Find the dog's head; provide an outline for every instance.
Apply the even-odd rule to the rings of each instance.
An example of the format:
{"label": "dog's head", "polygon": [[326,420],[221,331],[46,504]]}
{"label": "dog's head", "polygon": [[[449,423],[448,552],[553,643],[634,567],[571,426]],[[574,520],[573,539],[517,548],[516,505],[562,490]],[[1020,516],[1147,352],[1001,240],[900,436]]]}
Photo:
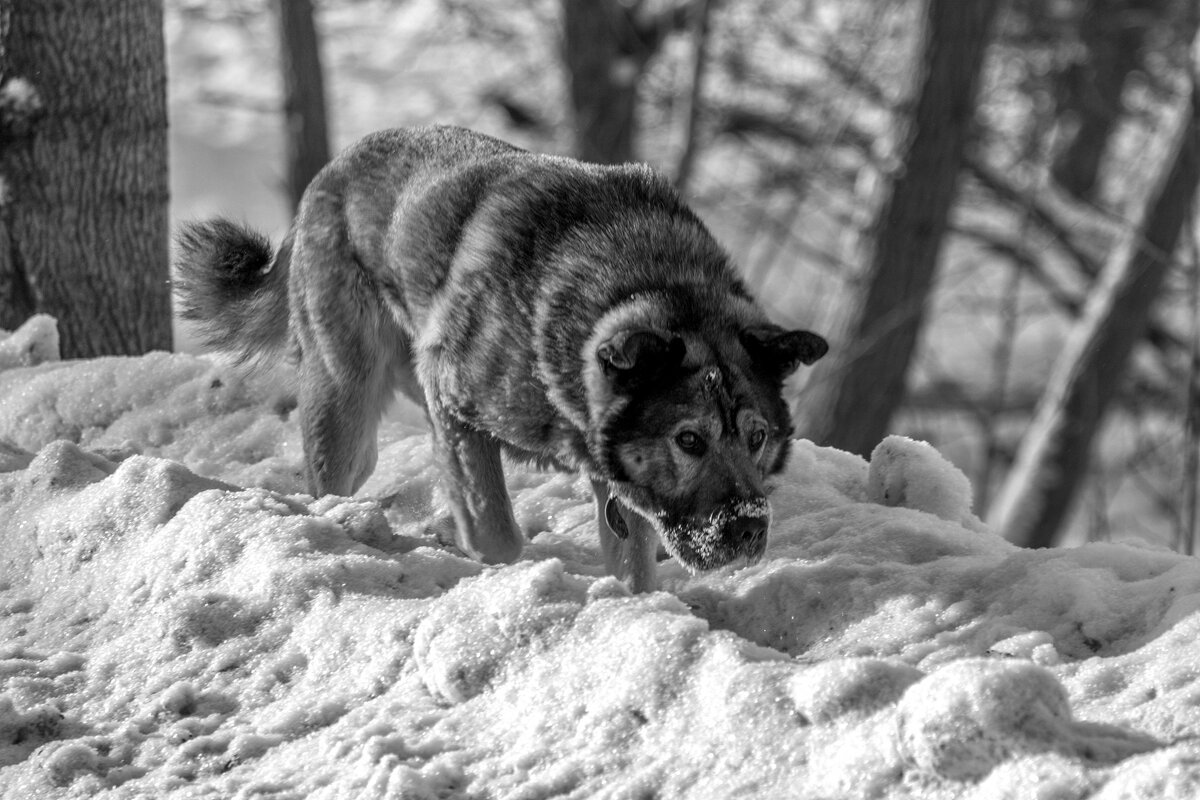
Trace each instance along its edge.
{"label": "dog's head", "polygon": [[793,429],[781,392],[784,379],[801,364],[811,364],[824,355],[828,346],[821,337],[806,331],[787,331],[773,325],[753,325],[717,337],[640,327],[618,330],[595,345],[591,393],[604,399],[596,414],[590,446],[617,499],[653,522],[670,553],[692,571],[720,567],[739,558],[757,562],[765,549],[770,516],[765,479],[784,468]]}

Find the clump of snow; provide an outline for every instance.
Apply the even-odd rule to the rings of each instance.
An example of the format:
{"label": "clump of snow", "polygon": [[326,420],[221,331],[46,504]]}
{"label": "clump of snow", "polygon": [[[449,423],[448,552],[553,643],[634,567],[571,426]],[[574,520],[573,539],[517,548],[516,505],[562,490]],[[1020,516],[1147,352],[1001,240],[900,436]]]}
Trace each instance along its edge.
{"label": "clump of snow", "polygon": [[32,366],[46,362],[55,362],[60,360],[59,337],[56,320],[49,315],[39,314],[30,318],[15,331],[11,332],[0,331],[0,370],[21,366]]}
{"label": "clump of snow", "polygon": [[18,76],[6,80],[0,88],[0,108],[4,109],[5,113],[18,113],[28,116],[41,108],[42,102],[36,89],[32,83],[25,78]]}
{"label": "clump of snow", "polygon": [[1115,727],[1074,722],[1066,690],[1048,670],[1025,661],[986,659],[964,659],[942,667],[907,690],[897,708],[900,750],[920,771],[960,780],[979,779],[1015,755],[1055,752],[1100,763],[1115,763],[1135,754],[1160,748],[1160,742]]}
{"label": "clump of snow", "polygon": [[770,545],[760,564],[692,576],[672,561],[660,565],[664,591],[636,597],[602,570],[590,487],[578,477],[509,468],[516,517],[531,539],[519,564],[487,568],[440,544],[431,532],[446,512],[427,436],[406,411],[383,424],[378,470],[356,498],[311,498],[303,493],[298,430],[289,399],[271,381],[241,378],[204,358],[163,354],[12,367],[0,377],[0,798],[194,796],[303,798],[576,797],[1193,798],[1200,784],[1200,563],[1166,551],[1111,544],[1031,552],[1008,545],[972,517],[967,480],[925,444],[890,437],[869,460],[799,441],[774,494]]}
{"label": "clump of snow", "polygon": [[985,527],[972,512],[973,490],[967,477],[929,444],[892,434],[879,443],[871,454],[868,476],[868,495],[871,501],[887,506],[908,508],[928,513],[945,520],[959,523],[971,529],[981,530]]}
{"label": "clump of snow", "polygon": [[[41,116],[45,108],[45,104],[37,88],[32,82],[21,76],[14,76],[7,79],[0,78],[0,134],[7,140],[13,140],[27,135],[35,121]],[[0,193],[0,205],[7,204],[10,200],[7,186],[2,186]]]}

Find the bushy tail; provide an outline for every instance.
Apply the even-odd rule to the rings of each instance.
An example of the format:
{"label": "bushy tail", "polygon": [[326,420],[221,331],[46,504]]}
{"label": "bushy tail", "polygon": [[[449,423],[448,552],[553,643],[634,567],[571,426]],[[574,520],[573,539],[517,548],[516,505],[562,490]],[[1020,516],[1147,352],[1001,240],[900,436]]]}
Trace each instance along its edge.
{"label": "bushy tail", "polygon": [[278,352],[288,343],[287,283],[291,239],[290,234],[275,255],[267,238],[243,226],[219,218],[207,221],[185,224],[177,234],[178,252],[173,271],[173,286],[181,317],[192,324],[205,346],[235,355],[240,362]]}

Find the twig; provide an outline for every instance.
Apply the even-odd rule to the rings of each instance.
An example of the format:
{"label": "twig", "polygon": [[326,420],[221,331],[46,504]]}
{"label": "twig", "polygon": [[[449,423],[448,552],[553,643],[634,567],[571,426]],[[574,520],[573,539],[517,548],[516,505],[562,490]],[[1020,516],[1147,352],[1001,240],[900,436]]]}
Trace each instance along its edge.
{"label": "twig", "polygon": [[[969,155],[965,162],[966,169],[980,184],[997,198],[1007,204],[1026,209],[1030,219],[1042,230],[1050,235],[1083,275],[1093,280],[1099,272],[1101,260],[1092,256],[1077,243],[1068,223],[1060,218],[1060,214],[1046,203],[1022,190],[990,166]],[[1078,315],[1083,303],[1083,299],[1074,299],[1068,291],[1052,280],[1046,271],[1036,267],[1036,262],[1029,257],[1019,262],[1047,291],[1055,302],[1073,315]],[[1160,350],[1187,350],[1188,344],[1184,337],[1167,328],[1161,321],[1151,320],[1145,335],[1147,341]],[[1006,245],[999,237],[977,228],[958,227],[960,232],[982,240],[998,250],[1005,249]]]}
{"label": "twig", "polygon": [[223,108],[254,112],[255,113],[276,115],[282,111],[282,103],[276,100],[264,100],[247,96],[236,92],[219,91],[206,89],[201,91],[198,96],[198,102]]}
{"label": "twig", "polygon": [[1040,198],[1032,196],[975,155],[967,155],[964,160],[964,168],[981,186],[998,199],[1012,206],[1023,209],[1030,219],[1053,238],[1084,275],[1093,278],[1100,273],[1101,260],[1088,253],[1076,242],[1069,223],[1060,219],[1060,215]]}
{"label": "twig", "polygon": [[1082,305],[1082,300],[1050,274],[1032,252],[1025,237],[1009,237],[997,232],[980,227],[961,223],[951,224],[951,232],[974,240],[987,250],[1011,261],[1045,291],[1054,304],[1072,316],[1077,316]]}

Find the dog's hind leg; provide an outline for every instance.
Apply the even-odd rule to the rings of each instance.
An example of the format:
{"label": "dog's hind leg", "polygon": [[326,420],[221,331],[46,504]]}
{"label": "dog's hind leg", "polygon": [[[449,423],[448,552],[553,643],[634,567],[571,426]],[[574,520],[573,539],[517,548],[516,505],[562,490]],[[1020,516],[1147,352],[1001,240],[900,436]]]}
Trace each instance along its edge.
{"label": "dog's hind leg", "polygon": [[[609,509],[610,492],[605,482],[592,480],[592,486],[597,504],[597,522],[607,571],[627,583],[632,592],[641,593],[654,591],[657,587],[657,563],[658,535],[650,521],[617,503],[615,509]],[[620,518],[609,521],[609,514],[617,514]],[[620,527],[620,531],[613,531],[614,524]]]}
{"label": "dog's hind leg", "polygon": [[471,428],[438,402],[434,396],[428,396],[426,405],[434,435],[435,446],[446,474],[446,484],[456,527],[456,543],[460,549],[475,559],[488,563],[511,563],[519,557],[523,548],[523,539],[514,517],[504,478],[499,444],[489,436]]}
{"label": "dog's hind leg", "polygon": [[392,394],[382,365],[355,367],[348,376],[344,364],[341,375],[334,377],[318,358],[304,360],[301,365],[300,416],[309,489],[314,495],[352,495],[374,471],[377,457],[377,431],[379,419]]}
{"label": "dog's hind leg", "polygon": [[411,359],[409,339],[381,297],[380,278],[364,262],[351,243],[346,210],[338,193],[308,190],[305,195],[292,244],[289,287],[289,325],[300,356],[299,408],[309,490],[316,495],[350,495],[361,487],[375,469],[378,423]]}
{"label": "dog's hind leg", "polygon": [[[348,496],[358,490],[373,472],[377,461],[377,432],[380,419],[393,397],[399,376],[397,363],[407,352],[407,337],[367,300],[353,308],[359,324],[337,324],[342,320],[326,321],[320,327],[311,324],[301,329],[301,360],[300,417],[309,489],[316,496],[330,494]],[[347,310],[342,319],[356,319]],[[304,319],[311,320],[315,315],[309,313]]]}

